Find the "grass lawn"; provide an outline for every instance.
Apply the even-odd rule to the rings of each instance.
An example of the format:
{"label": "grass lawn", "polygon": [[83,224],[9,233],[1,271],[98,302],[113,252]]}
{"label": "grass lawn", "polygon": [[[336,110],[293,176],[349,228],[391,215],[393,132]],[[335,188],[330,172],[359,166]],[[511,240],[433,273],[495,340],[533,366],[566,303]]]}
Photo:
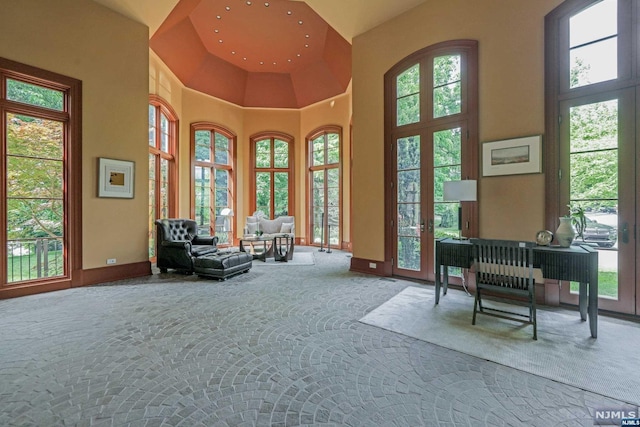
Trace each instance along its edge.
{"label": "grass lawn", "polygon": [[[618,273],[615,271],[600,271],[598,277],[598,292],[599,296],[609,297],[614,298],[618,298]],[[572,293],[579,293],[579,284],[576,282],[571,282],[571,289],[570,287]]]}
{"label": "grass lawn", "polygon": [[48,254],[48,271],[42,271],[40,276],[38,276],[37,265],[37,255],[34,253],[29,255],[15,256],[9,256],[7,260],[8,278],[8,283],[36,279],[40,277],[51,277],[63,275],[63,256],[62,251],[50,251]]}

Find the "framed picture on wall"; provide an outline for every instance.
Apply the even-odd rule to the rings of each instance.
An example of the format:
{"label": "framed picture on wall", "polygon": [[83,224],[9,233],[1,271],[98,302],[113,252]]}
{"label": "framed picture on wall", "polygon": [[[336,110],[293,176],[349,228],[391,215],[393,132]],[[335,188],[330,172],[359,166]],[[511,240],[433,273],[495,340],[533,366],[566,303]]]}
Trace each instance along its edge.
{"label": "framed picture on wall", "polygon": [[103,158],[99,158],[99,163],[98,167],[99,173],[99,180],[98,197],[109,198],[134,198],[134,162],[128,161],[118,160]]}
{"label": "framed picture on wall", "polygon": [[541,143],[542,139],[541,135],[530,136],[483,143],[482,149],[483,155],[483,176],[490,176],[541,173],[542,169]]}

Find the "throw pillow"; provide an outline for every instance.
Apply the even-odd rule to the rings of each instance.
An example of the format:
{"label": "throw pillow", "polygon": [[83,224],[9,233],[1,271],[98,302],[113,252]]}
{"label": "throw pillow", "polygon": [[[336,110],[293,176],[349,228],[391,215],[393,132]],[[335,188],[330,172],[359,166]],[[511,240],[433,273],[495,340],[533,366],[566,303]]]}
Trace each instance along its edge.
{"label": "throw pillow", "polygon": [[293,223],[282,223],[280,231],[280,233],[292,233]]}
{"label": "throw pillow", "polygon": [[257,223],[248,223],[246,224],[247,228],[247,234],[252,235],[256,233],[257,229]]}

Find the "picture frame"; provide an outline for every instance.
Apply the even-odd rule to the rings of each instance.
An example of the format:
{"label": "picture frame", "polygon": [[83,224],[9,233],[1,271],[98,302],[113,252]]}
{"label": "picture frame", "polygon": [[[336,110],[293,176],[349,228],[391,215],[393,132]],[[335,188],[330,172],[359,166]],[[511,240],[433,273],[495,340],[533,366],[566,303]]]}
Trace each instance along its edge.
{"label": "picture frame", "polygon": [[542,139],[542,135],[529,136],[488,142],[483,143],[482,150],[483,154],[482,167],[483,176],[492,176],[542,173],[542,158],[541,153]]}
{"label": "picture frame", "polygon": [[98,167],[99,182],[98,185],[98,197],[105,198],[134,198],[134,180],[135,164],[131,161],[118,160],[105,158],[99,158]]}

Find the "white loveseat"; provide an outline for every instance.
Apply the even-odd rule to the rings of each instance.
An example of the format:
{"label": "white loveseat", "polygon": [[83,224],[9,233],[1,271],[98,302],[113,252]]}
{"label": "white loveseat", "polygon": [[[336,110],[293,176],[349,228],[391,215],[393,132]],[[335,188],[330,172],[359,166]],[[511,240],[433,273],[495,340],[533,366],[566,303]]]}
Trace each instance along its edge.
{"label": "white loveseat", "polygon": [[257,231],[261,231],[263,237],[275,237],[278,235],[286,234],[295,239],[295,216],[281,216],[271,220],[263,217],[251,216],[247,216],[244,231],[245,236],[255,236]]}
{"label": "white loveseat", "polygon": [[[272,246],[270,250],[281,254],[286,251],[285,259],[288,261],[292,260],[295,246],[295,220],[293,216],[281,216],[272,220],[256,216],[248,216],[245,224],[244,237],[249,239],[256,236],[258,231],[262,232],[261,236],[264,238],[273,238]],[[288,236],[286,240],[286,247],[277,247],[278,245],[283,244],[282,239],[275,239],[279,236]]]}

